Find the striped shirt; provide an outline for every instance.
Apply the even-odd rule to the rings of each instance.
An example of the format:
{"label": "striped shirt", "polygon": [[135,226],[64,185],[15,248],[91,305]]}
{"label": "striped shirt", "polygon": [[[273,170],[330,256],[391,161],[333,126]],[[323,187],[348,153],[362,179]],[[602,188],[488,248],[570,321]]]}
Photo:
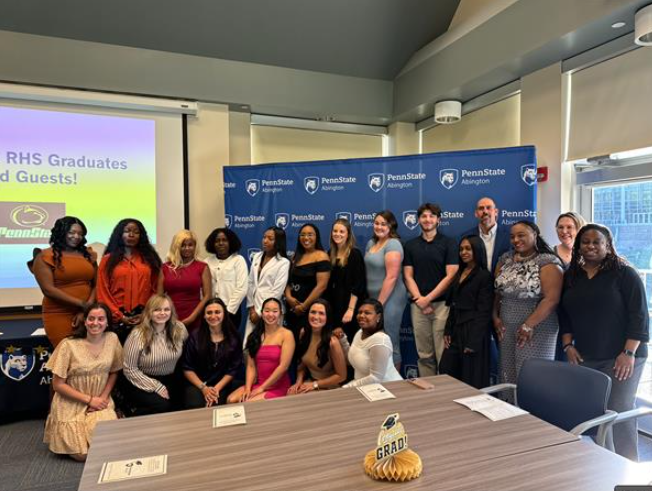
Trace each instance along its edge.
{"label": "striped shirt", "polygon": [[[148,353],[144,353],[144,340],[138,329],[133,329],[126,341],[124,347],[124,360],[123,373],[132,385],[146,392],[159,392],[166,387],[151,376],[171,375],[175,370],[176,365],[183,352],[183,346],[179,346],[177,350],[170,346],[164,333],[155,335]],[[183,329],[183,341],[187,340],[188,334],[186,328],[182,323],[178,322],[177,327]]]}

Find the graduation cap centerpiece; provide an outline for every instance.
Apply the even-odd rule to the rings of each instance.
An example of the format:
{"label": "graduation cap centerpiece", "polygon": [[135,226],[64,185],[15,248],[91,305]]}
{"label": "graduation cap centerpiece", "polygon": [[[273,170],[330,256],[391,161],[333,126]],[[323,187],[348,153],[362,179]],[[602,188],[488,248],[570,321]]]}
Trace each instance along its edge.
{"label": "graduation cap centerpiece", "polygon": [[395,413],[387,416],[381,427],[378,437],[376,448],[367,453],[364,460],[365,473],[374,479],[394,481],[407,481],[417,478],[421,474],[423,467],[421,459],[418,454],[408,448],[408,436],[403,425],[399,420],[399,414]]}

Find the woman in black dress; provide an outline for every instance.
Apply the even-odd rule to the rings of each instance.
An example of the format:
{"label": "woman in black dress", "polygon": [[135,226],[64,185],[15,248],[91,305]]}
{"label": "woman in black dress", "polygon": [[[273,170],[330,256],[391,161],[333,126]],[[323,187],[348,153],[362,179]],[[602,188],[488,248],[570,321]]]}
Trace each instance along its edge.
{"label": "woman in black dress", "polygon": [[291,262],[288,284],[285,289],[285,299],[287,307],[286,320],[287,327],[292,331],[297,343],[301,329],[307,327],[307,313],[311,305],[316,299],[320,298],[327,288],[331,269],[329,258],[322,247],[319,230],[315,225],[309,223],[302,226],[300,230],[294,255]]}
{"label": "woman in black dress", "polygon": [[[582,228],[575,239],[571,263],[564,276],[564,284],[559,311],[560,330],[564,349],[570,363],[579,364],[601,371],[611,378],[612,386],[607,408],[619,412],[634,409],[637,389],[648,356],[649,326],[648,306],[644,286],[636,270],[617,254],[610,229],[600,225],[590,224]],[[638,460],[638,448],[636,419],[618,424],[613,427],[613,442],[617,453],[634,461]]]}
{"label": "woman in black dress", "polygon": [[355,238],[352,232],[350,221],[344,219],[337,219],[333,225],[331,231],[329,255],[332,269],[328,285],[328,294],[333,312],[334,326],[334,334],[338,336],[345,334],[350,344],[358,328],[354,314],[360,301],[366,299],[366,275],[363,255],[360,250],[355,247]]}
{"label": "woman in black dress", "polygon": [[486,251],[482,239],[477,236],[466,236],[461,240],[459,248],[459,269],[450,288],[447,303],[451,307],[446,325],[444,339],[445,348],[440,365],[440,373],[448,374],[476,388],[489,386],[489,337],[492,325],[492,312],[494,297],[493,277],[486,267]]}

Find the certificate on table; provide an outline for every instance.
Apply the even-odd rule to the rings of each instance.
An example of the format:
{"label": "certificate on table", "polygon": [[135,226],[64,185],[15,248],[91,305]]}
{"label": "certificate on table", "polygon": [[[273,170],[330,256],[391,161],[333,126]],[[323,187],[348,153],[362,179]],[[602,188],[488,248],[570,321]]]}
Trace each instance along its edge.
{"label": "certificate on table", "polygon": [[371,402],[388,399],[392,399],[396,398],[391,392],[380,384],[376,383],[377,384],[369,384],[356,388]]}
{"label": "certificate on table", "polygon": [[246,424],[246,417],[244,405],[231,406],[233,405],[228,405],[213,409],[213,428],[224,427],[229,426]]}
{"label": "certificate on table", "polygon": [[154,456],[111,462],[105,462],[102,466],[99,479],[98,484],[138,478],[151,477],[167,474],[167,455]]}
{"label": "certificate on table", "polygon": [[467,407],[473,411],[481,413],[489,419],[493,421],[497,421],[511,418],[525,414],[530,414],[526,411],[487,394],[469,397],[453,400],[456,402]]}

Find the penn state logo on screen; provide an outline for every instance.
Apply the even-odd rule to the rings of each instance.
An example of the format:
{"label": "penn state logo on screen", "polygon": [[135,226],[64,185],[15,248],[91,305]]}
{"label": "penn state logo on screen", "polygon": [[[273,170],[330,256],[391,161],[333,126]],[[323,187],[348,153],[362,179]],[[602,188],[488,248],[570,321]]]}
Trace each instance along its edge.
{"label": "penn state logo on screen", "polygon": [[310,194],[314,194],[318,191],[320,183],[320,181],[319,177],[314,176],[310,176],[305,178],[304,179],[304,187],[306,191]]}
{"label": "penn state logo on screen", "polygon": [[248,194],[253,197],[257,195],[259,193],[260,189],[260,180],[256,179],[250,179],[245,182],[245,189]]}
{"label": "penn state logo on screen", "polygon": [[225,213],[224,218],[225,227],[230,229],[233,221],[233,219],[232,215],[228,214],[226,214]]}
{"label": "penn state logo on screen", "polygon": [[335,214],[335,219],[344,219],[351,223],[352,221],[352,216],[351,212],[345,211],[340,211]]}
{"label": "penn state logo on screen", "polygon": [[440,182],[444,188],[448,189],[452,189],[458,182],[459,178],[459,173],[458,169],[442,169],[439,174]]}
{"label": "penn state logo on screen", "polygon": [[403,220],[403,224],[410,230],[415,229],[418,225],[418,218],[416,210],[408,210],[403,212],[402,216]]}
{"label": "penn state logo on screen", "polygon": [[33,349],[26,353],[24,353],[22,348],[11,345],[6,348],[2,354],[1,363],[0,367],[2,371],[6,376],[15,381],[21,381],[31,373],[35,365],[36,358]]}
{"label": "penn state logo on screen", "polygon": [[525,184],[529,186],[533,186],[537,181],[537,175],[536,164],[527,164],[520,167],[521,172],[521,178]]}
{"label": "penn state logo on screen", "polygon": [[248,255],[249,263],[253,263],[253,258],[254,260],[255,255],[261,252],[261,249],[259,248],[251,248],[247,250]]}
{"label": "penn state logo on screen", "polygon": [[290,217],[288,213],[276,213],[275,216],[275,225],[280,228],[284,230],[286,229],[289,224],[290,220]]}
{"label": "penn state logo on screen", "polygon": [[382,173],[372,173],[368,175],[368,184],[371,190],[375,192],[382,190],[385,184],[385,175]]}

